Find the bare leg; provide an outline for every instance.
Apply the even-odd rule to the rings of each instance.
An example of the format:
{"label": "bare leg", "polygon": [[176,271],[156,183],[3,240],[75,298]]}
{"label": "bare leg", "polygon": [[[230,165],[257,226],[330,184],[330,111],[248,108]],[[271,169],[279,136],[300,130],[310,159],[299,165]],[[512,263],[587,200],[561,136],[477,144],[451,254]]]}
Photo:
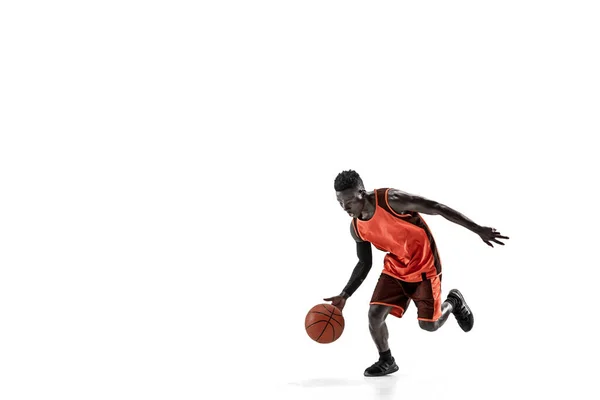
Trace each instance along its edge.
{"label": "bare leg", "polygon": [[381,376],[396,372],[399,368],[391,354],[388,343],[388,331],[385,319],[393,307],[380,305],[371,305],[369,311],[369,327],[372,338],[380,354],[379,360],[365,370],[364,375],[369,377],[376,376]]}
{"label": "bare leg", "polygon": [[368,315],[370,332],[373,340],[379,352],[381,353],[389,350],[388,339],[389,336],[387,327],[385,320],[392,308],[391,306],[377,305],[374,304],[370,306]]}
{"label": "bare leg", "polygon": [[438,320],[434,321],[427,321],[419,320],[419,326],[423,329],[431,332],[435,331],[441,327],[445,323],[448,318],[448,316],[452,313],[453,307],[451,303],[446,301],[441,305],[442,311],[442,315]]}

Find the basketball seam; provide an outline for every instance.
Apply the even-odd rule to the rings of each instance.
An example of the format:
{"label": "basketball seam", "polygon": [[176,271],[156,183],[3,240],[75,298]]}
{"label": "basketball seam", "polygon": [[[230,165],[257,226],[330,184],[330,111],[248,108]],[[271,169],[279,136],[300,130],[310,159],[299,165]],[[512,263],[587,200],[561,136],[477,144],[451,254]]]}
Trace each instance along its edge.
{"label": "basketball seam", "polygon": [[[316,340],[318,341],[325,331],[328,325],[331,325],[334,333],[334,337],[333,342],[335,339],[335,330],[333,326],[330,322],[331,319],[335,310],[336,309],[332,309],[330,314],[329,319],[327,322],[327,324],[321,333],[317,338]],[[325,308],[326,308],[324,304],[323,306]]]}
{"label": "basketball seam", "polygon": [[331,319],[336,322],[341,327],[343,327],[342,323],[337,320],[334,318]]}
{"label": "basketball seam", "polygon": [[[330,319],[334,321],[339,324],[341,328],[342,324],[336,319],[331,317]],[[326,315],[327,317],[327,314],[320,312],[316,311],[312,311],[312,313],[320,314],[321,315]],[[339,316],[338,314],[334,314],[335,316]]]}
{"label": "basketball seam", "polygon": [[324,320],[320,320],[318,321],[317,321],[307,326],[306,327],[307,330],[309,328],[316,324],[323,322],[329,322]]}
{"label": "basketball seam", "polygon": [[332,341],[335,341],[337,339],[336,336],[335,329],[332,323],[331,325],[333,332],[333,337]]}
{"label": "basketball seam", "polygon": [[[324,333],[326,329],[329,325],[331,325],[333,330],[334,330],[334,334],[335,334],[335,329],[334,329],[332,324],[328,321],[323,321],[326,322],[326,326],[325,327],[322,331],[320,335],[319,335],[316,340],[317,342]],[[334,335],[334,340],[335,340],[335,336]]]}
{"label": "basketball seam", "polygon": [[[333,308],[332,311],[331,311],[333,315],[340,316],[344,316],[340,313],[341,314],[336,314],[335,312],[335,308]],[[325,308],[325,310],[329,312],[329,311],[324,303],[323,305],[322,303],[323,308]],[[336,306],[331,306],[334,307]],[[314,310],[313,312],[315,312]]]}

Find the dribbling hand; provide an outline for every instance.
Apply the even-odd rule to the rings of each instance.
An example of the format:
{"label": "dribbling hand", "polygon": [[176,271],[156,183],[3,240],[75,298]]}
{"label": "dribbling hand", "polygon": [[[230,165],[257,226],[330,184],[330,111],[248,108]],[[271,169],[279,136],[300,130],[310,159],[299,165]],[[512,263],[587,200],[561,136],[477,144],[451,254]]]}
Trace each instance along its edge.
{"label": "dribbling hand", "polygon": [[340,311],[342,311],[344,307],[346,302],[346,298],[341,295],[337,295],[337,296],[330,297],[328,298],[324,298],[324,301],[331,301],[333,306],[337,307]]}

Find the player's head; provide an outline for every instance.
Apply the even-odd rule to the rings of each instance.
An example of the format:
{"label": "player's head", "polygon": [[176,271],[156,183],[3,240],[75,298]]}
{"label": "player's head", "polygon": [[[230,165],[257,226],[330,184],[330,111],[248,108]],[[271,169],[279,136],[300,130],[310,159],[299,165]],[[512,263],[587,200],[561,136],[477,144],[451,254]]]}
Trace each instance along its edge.
{"label": "player's head", "polygon": [[362,180],[357,172],[353,170],[347,170],[339,173],[335,179],[334,184],[337,199],[343,209],[352,217],[358,217],[363,210],[365,203],[365,198],[366,192]]}

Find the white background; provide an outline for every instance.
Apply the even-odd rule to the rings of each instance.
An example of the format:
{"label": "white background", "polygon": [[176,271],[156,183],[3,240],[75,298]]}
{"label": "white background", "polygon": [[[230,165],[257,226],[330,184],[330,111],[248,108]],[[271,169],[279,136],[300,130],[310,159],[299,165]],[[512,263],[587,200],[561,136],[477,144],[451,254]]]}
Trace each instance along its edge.
{"label": "white background", "polygon": [[[254,398],[316,399],[459,398],[463,399],[562,398],[597,399],[598,347],[597,161],[600,104],[599,9],[594,1],[410,2],[300,1],[118,1],[2,2],[0,14],[0,399],[211,399]],[[461,289],[476,315],[475,329],[465,335],[452,318],[438,333],[419,330],[413,304],[403,319],[389,319],[390,344],[401,371],[384,379],[365,379],[361,374],[378,356],[367,329],[368,302],[384,255],[375,251],[374,269],[344,309],[346,328],[341,338],[330,346],[313,343],[302,326],[307,309],[342,290],[357,260],[347,217],[336,202],[332,183],[338,172],[349,168],[359,171],[368,189],[391,186],[437,200],[510,237],[505,247],[488,248],[476,235],[437,216],[425,216],[437,240],[444,267],[443,296],[453,287]]]}

